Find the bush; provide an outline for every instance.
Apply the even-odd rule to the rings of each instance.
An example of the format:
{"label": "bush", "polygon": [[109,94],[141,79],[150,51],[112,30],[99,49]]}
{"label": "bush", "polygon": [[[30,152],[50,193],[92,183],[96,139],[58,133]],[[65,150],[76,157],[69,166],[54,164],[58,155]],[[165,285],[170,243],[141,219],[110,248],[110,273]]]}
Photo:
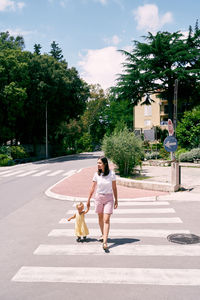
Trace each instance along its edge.
{"label": "bush", "polygon": [[11,157],[5,154],[0,154],[0,166],[5,166],[14,165],[14,162]]}
{"label": "bush", "polygon": [[143,151],[142,142],[140,138],[136,137],[134,133],[130,132],[129,132],[127,128],[125,128],[119,132],[115,131],[110,137],[106,136],[105,136],[103,140],[102,149],[107,157],[113,161],[116,165],[121,176],[122,175],[126,175],[124,176],[130,175],[132,174],[134,167],[135,167],[141,163],[142,156],[144,155]]}
{"label": "bush", "polygon": [[181,148],[175,151],[175,156],[176,160],[179,160],[180,155],[184,153],[188,152],[185,148]]}
{"label": "bush", "polygon": [[0,154],[4,154],[10,156],[11,156],[11,147],[9,146],[0,146]]}
{"label": "bush", "polygon": [[193,156],[193,160],[196,159],[200,159],[200,148],[195,148],[190,151],[192,156]]}
{"label": "bush", "polygon": [[160,153],[155,151],[155,152],[150,153],[146,153],[145,156],[145,157],[147,160],[156,159],[160,158]]}
{"label": "bush", "polygon": [[13,146],[9,147],[11,148],[11,155],[13,159],[20,159],[27,158],[28,156],[27,152],[25,150],[22,146]]}
{"label": "bush", "polygon": [[179,159],[182,162],[192,162],[196,159],[200,159],[200,148],[195,148],[190,151],[185,153],[180,154]]}
{"label": "bush", "polygon": [[79,150],[83,151],[87,151],[89,152],[93,150],[92,142],[92,138],[90,134],[88,133],[84,133],[82,137],[79,139],[78,144],[78,146],[77,144]]}

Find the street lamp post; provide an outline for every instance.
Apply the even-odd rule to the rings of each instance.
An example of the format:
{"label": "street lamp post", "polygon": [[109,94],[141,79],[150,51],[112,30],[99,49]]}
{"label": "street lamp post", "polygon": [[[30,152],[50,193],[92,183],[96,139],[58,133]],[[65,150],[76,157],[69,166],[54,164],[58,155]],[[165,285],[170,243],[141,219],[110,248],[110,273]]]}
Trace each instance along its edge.
{"label": "street lamp post", "polygon": [[48,159],[48,117],[47,104],[47,100],[46,102],[45,114],[46,124],[46,159]]}

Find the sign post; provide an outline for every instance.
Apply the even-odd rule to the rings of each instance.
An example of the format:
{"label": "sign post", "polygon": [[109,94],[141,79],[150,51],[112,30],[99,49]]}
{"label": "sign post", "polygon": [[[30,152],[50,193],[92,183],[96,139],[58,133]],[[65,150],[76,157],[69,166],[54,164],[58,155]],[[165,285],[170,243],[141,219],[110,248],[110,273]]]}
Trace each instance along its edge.
{"label": "sign post", "polygon": [[180,186],[180,182],[179,177],[180,174],[179,169],[179,163],[175,161],[173,161],[173,153],[175,152],[178,146],[178,144],[177,139],[173,136],[174,132],[173,125],[172,121],[169,118],[168,123],[168,128],[169,136],[165,138],[164,143],[164,147],[166,151],[171,153],[172,160],[173,162],[171,164],[171,182],[174,187],[174,190],[178,190]]}

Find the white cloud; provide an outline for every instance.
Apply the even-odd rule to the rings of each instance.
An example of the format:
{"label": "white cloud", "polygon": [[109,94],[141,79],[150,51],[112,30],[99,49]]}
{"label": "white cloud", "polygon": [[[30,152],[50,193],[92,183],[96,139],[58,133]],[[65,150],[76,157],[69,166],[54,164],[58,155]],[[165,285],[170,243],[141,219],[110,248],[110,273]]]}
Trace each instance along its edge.
{"label": "white cloud", "polygon": [[0,11],[4,11],[9,10],[15,11],[17,9],[22,9],[25,5],[25,3],[23,2],[18,2],[10,0],[0,0]]}
{"label": "white cloud", "polygon": [[112,45],[118,45],[119,44],[121,40],[120,39],[117,35],[114,35],[110,38],[104,38],[104,42],[107,44]]}
{"label": "white cloud", "polygon": [[81,71],[81,76],[87,83],[92,84],[99,84],[105,89],[115,85],[118,74],[122,73],[122,63],[124,62],[124,58],[120,52],[118,52],[116,47],[110,47],[112,46],[104,48],[95,50],[88,50],[85,56],[81,55],[81,61],[80,59],[79,64]]}
{"label": "white cloud", "polygon": [[17,29],[7,29],[3,31],[8,31],[10,35],[15,37],[16,36],[20,35],[21,36],[27,36],[38,33],[35,31],[31,31],[23,30],[19,28],[15,28]]}
{"label": "white cloud", "polygon": [[137,28],[138,30],[142,30],[154,32],[158,31],[162,26],[173,21],[172,13],[168,12],[163,15],[159,15],[159,11],[157,6],[153,4],[147,4],[143,6],[139,6],[136,10],[133,11],[134,17],[137,23]]}

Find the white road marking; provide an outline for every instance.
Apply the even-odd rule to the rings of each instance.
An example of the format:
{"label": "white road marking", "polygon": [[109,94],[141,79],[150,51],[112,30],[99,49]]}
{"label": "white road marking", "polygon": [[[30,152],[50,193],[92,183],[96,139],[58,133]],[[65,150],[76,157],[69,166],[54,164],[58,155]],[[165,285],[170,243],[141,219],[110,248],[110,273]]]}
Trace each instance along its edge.
{"label": "white road marking", "polygon": [[58,171],[54,171],[53,173],[46,175],[49,176],[54,176],[59,174],[65,171],[63,170],[56,170]]}
{"label": "white road marking", "polygon": [[45,170],[43,171],[42,171],[31,176],[35,177],[38,177],[48,173],[52,171],[50,170]]}
{"label": "white road marking", "polygon": [[63,176],[69,177],[75,174],[76,173],[78,173],[76,169],[72,169],[74,170],[71,170],[63,174]]}
{"label": "white road marking", "polygon": [[31,170],[33,171],[29,171],[25,173],[24,173],[16,176],[19,177],[24,177],[28,175],[32,174],[39,171],[37,170]]}
{"label": "white road marking", "polygon": [[13,172],[11,170],[7,170],[7,171],[0,172],[0,176],[4,175],[5,174]]}
{"label": "white road marking", "polygon": [[[126,209],[119,209],[121,208],[114,210],[114,214],[154,214],[175,213],[175,210],[172,208],[144,208],[138,209],[140,208],[134,209],[130,209],[132,208]],[[67,214],[73,215],[75,212],[75,210],[71,210],[67,211]],[[94,210],[90,210],[87,214],[95,214],[95,212]]]}
{"label": "white road marking", "polygon": [[[123,244],[115,244],[109,243],[108,245],[110,250],[109,255],[118,255],[145,256],[200,256],[200,245],[134,245],[134,243],[127,243]],[[102,244],[98,244],[93,245],[86,243],[83,243],[76,245],[73,244],[69,245],[64,244],[60,245],[40,245],[34,252],[35,255],[102,255],[106,254],[102,250]]]}
{"label": "white road marking", "polygon": [[[156,229],[111,229],[109,233],[110,238],[111,237],[155,237],[166,238],[168,235],[178,233],[190,233],[190,231],[188,230],[184,230],[176,229],[178,230],[172,229],[174,230]],[[74,229],[53,229],[48,235],[48,236],[55,237],[60,237],[64,236],[66,237],[71,236],[69,237],[74,236]],[[91,228],[93,229],[89,229],[90,234],[88,235],[91,236],[95,236],[99,237],[100,233],[100,229],[95,229]]]}
{"label": "white road marking", "polygon": [[115,284],[132,284],[163,285],[167,286],[171,285],[192,286],[200,286],[200,269],[181,269],[137,268],[98,268],[62,267],[53,267],[27,266],[23,266],[12,279],[12,281],[25,282],[54,282],[77,283],[92,283]]}
{"label": "white road marking", "polygon": [[23,172],[23,170],[19,170],[8,174],[2,175],[2,177],[7,177],[15,175]]}
{"label": "white road marking", "polygon": [[[165,206],[169,205],[169,202],[164,202],[166,201],[160,202],[141,202],[137,201],[133,202],[135,201],[129,202],[131,201],[127,202],[123,201],[121,203],[120,199],[118,203],[120,209],[121,206]],[[94,202],[91,202],[91,207],[95,206],[94,205]],[[78,200],[76,204],[75,202],[73,205],[75,207],[76,205],[79,201]],[[86,202],[84,200],[83,204],[85,205],[86,208]]]}
{"label": "white road marking", "polygon": [[[173,218],[115,218],[113,215],[111,223],[127,224],[131,224],[135,223],[144,224],[148,223],[155,224],[169,224],[178,223],[182,223],[182,221],[181,219],[177,217]],[[97,218],[87,218],[86,223],[92,223],[97,224]],[[67,220],[67,218],[62,218],[59,223],[62,224],[70,223]],[[75,222],[76,221],[72,219],[71,222]]]}

